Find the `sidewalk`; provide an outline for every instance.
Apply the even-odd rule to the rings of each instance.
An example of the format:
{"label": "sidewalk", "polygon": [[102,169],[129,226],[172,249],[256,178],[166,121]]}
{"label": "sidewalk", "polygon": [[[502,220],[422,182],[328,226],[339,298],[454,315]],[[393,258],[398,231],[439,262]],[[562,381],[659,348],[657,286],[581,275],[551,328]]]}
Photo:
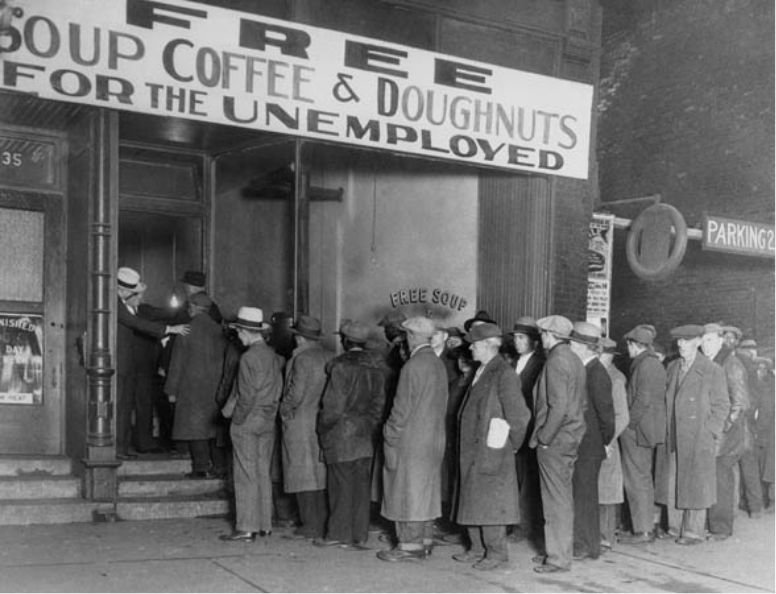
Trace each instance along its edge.
{"label": "sidewalk", "polygon": [[576,562],[570,572],[543,576],[532,571],[534,553],[526,543],[510,544],[510,566],[506,569],[483,573],[451,559],[452,554],[462,549],[457,545],[436,547],[430,560],[387,564],[377,559],[374,553],[385,545],[373,537],[368,544],[373,550],[321,549],[303,541],[284,539],[291,529],[278,529],[271,537],[251,543],[222,543],[217,536],[231,528],[225,519],[196,519],[16,527],[0,527],[0,592],[556,592],[774,592],[774,515],[752,520],[740,513],[736,519],[736,535],[724,542],[683,547],[668,540],[640,546],[620,546],[597,561]]}

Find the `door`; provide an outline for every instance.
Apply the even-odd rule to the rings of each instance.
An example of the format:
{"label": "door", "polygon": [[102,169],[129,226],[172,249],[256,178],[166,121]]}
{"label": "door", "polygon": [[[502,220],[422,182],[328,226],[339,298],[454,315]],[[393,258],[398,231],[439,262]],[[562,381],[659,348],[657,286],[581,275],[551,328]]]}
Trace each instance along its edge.
{"label": "door", "polygon": [[0,189],[0,325],[0,454],[63,454],[64,400],[63,396],[65,347],[64,287],[65,261],[63,199],[62,194]]}

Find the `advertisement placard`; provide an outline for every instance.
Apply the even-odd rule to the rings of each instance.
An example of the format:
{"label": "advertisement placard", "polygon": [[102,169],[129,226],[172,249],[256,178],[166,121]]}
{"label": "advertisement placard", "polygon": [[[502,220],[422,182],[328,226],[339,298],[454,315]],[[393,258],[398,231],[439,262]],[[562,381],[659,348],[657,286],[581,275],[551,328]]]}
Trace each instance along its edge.
{"label": "advertisement placard", "polygon": [[0,375],[0,404],[13,404],[30,405],[43,404],[43,332],[41,315],[29,314],[0,313]]}
{"label": "advertisement placard", "polygon": [[610,316],[612,263],[614,232],[614,216],[594,213],[589,229],[588,266],[587,321],[600,326],[604,335],[608,337]]}

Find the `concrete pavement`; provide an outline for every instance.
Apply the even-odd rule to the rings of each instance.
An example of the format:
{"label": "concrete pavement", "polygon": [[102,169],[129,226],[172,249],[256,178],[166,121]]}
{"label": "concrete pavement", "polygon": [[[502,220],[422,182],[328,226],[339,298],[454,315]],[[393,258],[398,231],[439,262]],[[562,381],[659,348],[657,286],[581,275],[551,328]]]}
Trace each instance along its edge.
{"label": "concrete pavement", "polygon": [[666,540],[639,546],[619,546],[596,561],[576,562],[569,573],[541,575],[532,571],[534,551],[524,542],[510,545],[509,568],[484,573],[450,559],[453,553],[463,549],[458,545],[438,546],[429,560],[387,564],[375,558],[375,552],[386,545],[373,536],[366,551],[316,547],[306,542],[284,538],[292,529],[278,528],[271,537],[251,543],[222,543],[217,536],[229,530],[230,524],[222,518],[0,527],[0,592],[571,592],[774,592],[774,515],[752,520],[742,513],[736,518],[736,534],[726,541],[687,548]]}

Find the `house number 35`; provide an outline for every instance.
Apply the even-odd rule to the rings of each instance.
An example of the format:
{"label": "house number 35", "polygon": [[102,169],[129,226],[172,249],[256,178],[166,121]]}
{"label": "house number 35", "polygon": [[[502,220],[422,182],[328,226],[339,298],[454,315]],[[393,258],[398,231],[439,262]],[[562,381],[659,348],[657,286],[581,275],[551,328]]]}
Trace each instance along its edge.
{"label": "house number 35", "polygon": [[0,163],[3,166],[22,167],[22,153],[18,152],[3,151],[0,154]]}

